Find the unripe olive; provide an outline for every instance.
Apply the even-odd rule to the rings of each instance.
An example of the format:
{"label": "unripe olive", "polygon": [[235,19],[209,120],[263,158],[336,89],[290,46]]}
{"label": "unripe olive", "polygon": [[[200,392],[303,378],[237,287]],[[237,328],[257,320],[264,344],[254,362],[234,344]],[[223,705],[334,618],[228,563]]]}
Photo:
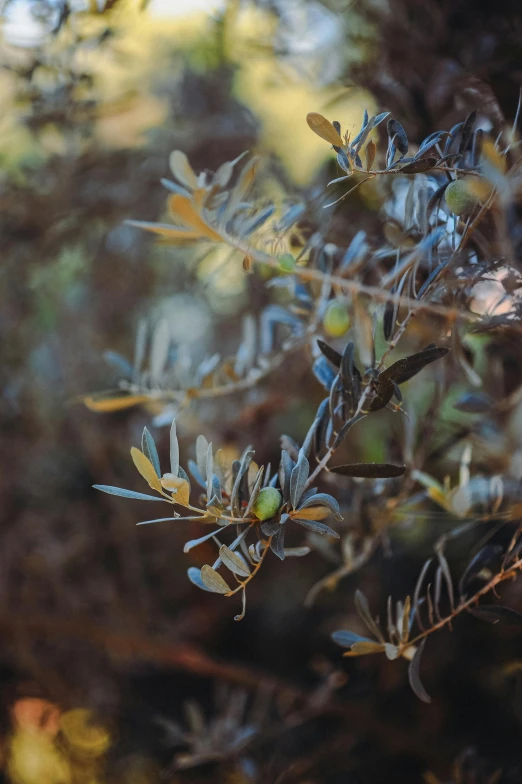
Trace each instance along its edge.
{"label": "unripe olive", "polygon": [[286,273],[292,273],[294,270],[296,265],[296,261],[292,254],[286,253],[279,257],[279,263],[282,271]]}
{"label": "unripe olive", "polygon": [[348,330],[350,326],[350,320],[348,310],[345,304],[338,300],[332,300],[328,305],[325,311],[323,319],[323,325],[326,332],[332,337],[342,337]]}
{"label": "unripe olive", "polygon": [[252,510],[255,515],[259,520],[264,521],[270,519],[275,516],[281,505],[282,501],[281,493],[275,488],[271,487],[266,487],[261,489],[253,505]]}
{"label": "unripe olive", "polygon": [[471,190],[468,183],[465,179],[458,179],[449,184],[445,191],[445,197],[446,203],[450,211],[459,216],[469,212],[477,205],[478,201],[477,197]]}

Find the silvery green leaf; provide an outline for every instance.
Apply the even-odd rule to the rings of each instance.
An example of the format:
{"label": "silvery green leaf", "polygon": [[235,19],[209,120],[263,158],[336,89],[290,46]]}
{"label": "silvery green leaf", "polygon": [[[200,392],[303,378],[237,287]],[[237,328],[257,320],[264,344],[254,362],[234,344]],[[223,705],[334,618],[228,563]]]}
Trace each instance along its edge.
{"label": "silvery green leaf", "polygon": [[249,500],[243,516],[247,519],[249,517],[254,503],[261,489],[263,481],[264,467],[260,467],[255,477]]}
{"label": "silvery green leaf", "polygon": [[366,232],[363,230],[359,230],[355,235],[349,245],[341,261],[339,268],[339,272],[348,268],[353,263],[359,260],[368,250],[368,246],[366,242]]}
{"label": "silvery green leaf", "polygon": [[340,538],[338,533],[324,523],[317,521],[300,519],[296,517],[292,517],[293,521],[306,528],[320,535],[327,535],[331,536],[335,538]]}
{"label": "silvery green leaf", "polygon": [[188,483],[189,487],[189,496],[190,494],[191,486],[189,477],[182,467],[180,466],[178,470],[178,477],[185,480]]}
{"label": "silvery green leaf", "polygon": [[276,535],[281,527],[281,525],[279,522],[272,520],[266,520],[261,525],[261,531],[267,536],[272,536]]}
{"label": "silvery green leaf", "polygon": [[342,647],[351,648],[354,643],[361,642],[374,642],[376,641],[369,638],[364,637],[351,631],[345,630],[341,630],[334,632],[331,636],[333,641]]}
{"label": "silvery green leaf", "polygon": [[170,457],[171,473],[176,477],[178,476],[179,466],[179,446],[176,431],[176,421],[177,420],[173,419],[170,431]]}
{"label": "silvery green leaf", "polygon": [[206,586],[201,577],[200,569],[195,567],[191,567],[186,571],[190,581],[196,586],[201,589],[208,592],[215,592]]}
{"label": "silvery green leaf", "polygon": [[284,548],[284,555],[287,557],[303,557],[307,555],[311,552],[311,548],[307,546],[301,546],[303,547]]}
{"label": "silvery green leaf", "polygon": [[[242,620],[245,616],[246,610],[246,591],[244,587],[242,591],[241,590],[242,596],[242,609],[241,613],[235,616],[234,617],[234,621],[238,621]],[[247,732],[249,728],[244,728]]]}
{"label": "silvery green leaf", "polygon": [[229,549],[226,545],[222,545],[219,552],[222,563],[235,574],[244,577],[248,577],[250,574],[250,569],[244,560],[236,553]]}
{"label": "silvery green leaf", "polygon": [[214,569],[206,564],[201,569],[201,579],[208,589],[215,593],[224,594],[229,593],[231,589],[221,575]]}
{"label": "silvery green leaf", "polygon": [[342,520],[343,518],[340,512],[339,504],[333,496],[325,493],[318,493],[306,499],[299,507],[299,509],[316,506],[324,506],[330,509],[332,513],[337,520]]}
{"label": "silvery green leaf", "polygon": [[171,192],[179,194],[190,198],[190,192],[176,183],[172,181],[165,178],[162,178],[160,181],[165,188]]}
{"label": "silvery green leaf", "polygon": [[297,508],[298,503],[305,488],[309,473],[309,465],[308,461],[304,455],[301,455],[292,471],[290,479],[290,498],[293,508]]}
{"label": "silvery green leaf", "polygon": [[278,529],[272,537],[270,544],[271,549],[277,557],[281,560],[285,559],[284,541],[285,533],[285,526],[279,525]]}
{"label": "silvery green leaf", "polygon": [[312,368],[314,375],[319,382],[328,392],[330,391],[337,375],[337,373],[330,366],[325,357],[318,357],[315,361]]}
{"label": "silvery green leaf", "polygon": [[[188,462],[188,466],[191,473],[196,482],[200,485],[200,487],[204,489],[206,488],[206,484],[203,479],[199,471],[197,464],[193,460],[189,459]],[[186,478],[186,473],[185,476],[180,478]]]}
{"label": "silvery green leaf", "polygon": [[397,646],[390,643],[385,643],[385,652],[386,656],[389,660],[393,660],[397,659],[399,654],[399,650]]}
{"label": "silvery green leaf", "polygon": [[281,453],[281,458],[279,470],[279,481],[283,496],[284,502],[290,499],[290,480],[295,464],[286,450],[284,448]]}
{"label": "silvery green leaf", "polygon": [[116,369],[122,378],[131,379],[134,373],[134,369],[128,360],[123,357],[117,352],[108,350],[103,353],[103,359],[114,368]]}
{"label": "silvery green leaf", "polygon": [[173,521],[177,522],[186,521],[200,521],[204,520],[208,522],[208,517],[201,515],[195,515],[193,516],[175,517],[163,518],[145,521],[138,522],[136,525],[138,526],[151,524],[159,522],[168,521],[172,522]]}
{"label": "silvery green leaf", "polygon": [[[243,454],[240,462],[237,467],[237,473],[235,477],[231,495],[231,504],[234,515],[238,517],[240,516],[242,496],[242,491],[241,484],[253,458],[254,452],[249,446]],[[236,465],[239,461],[235,461]]]}
{"label": "silvery green leaf", "polygon": [[93,488],[109,494],[128,498],[140,500],[165,501],[166,499],[157,496],[153,496],[112,486],[98,485],[94,485]]}
{"label": "silvery green leaf", "polygon": [[206,460],[206,468],[205,470],[207,497],[211,498],[213,494],[213,458],[212,443],[209,443],[208,446]]}
{"label": "silvery green leaf", "polygon": [[145,355],[147,336],[147,325],[146,321],[142,319],[139,323],[136,335],[136,338],[134,354],[134,377],[139,379]]}
{"label": "silvery green leaf", "polygon": [[357,590],[355,594],[355,606],[358,613],[361,618],[379,641],[384,643],[383,637],[378,625],[373,618],[371,614],[367,598],[360,590]]}
{"label": "silvery green leaf", "polygon": [[373,128],[377,127],[378,125],[390,115],[390,112],[384,112],[379,114],[375,117],[375,118],[373,122]]}
{"label": "silvery green leaf", "polygon": [[141,446],[142,451],[151,462],[158,477],[161,477],[160,461],[154,439],[146,427],[143,430]]}
{"label": "silvery green leaf", "polygon": [[240,226],[239,232],[239,236],[242,237],[248,236],[262,226],[273,214],[275,210],[275,205],[272,204],[267,207],[255,213],[255,215]]}
{"label": "silvery green leaf", "polygon": [[307,433],[299,454],[308,457],[318,426],[324,415],[325,411],[328,407],[329,402],[328,397],[322,401],[317,410],[314,420]]}
{"label": "silvery green leaf", "polygon": [[304,214],[306,208],[304,204],[295,204],[286,212],[277,224],[276,231],[283,231],[289,228],[298,221],[300,217]]}
{"label": "silvery green leaf", "polygon": [[200,544],[221,533],[222,529],[218,529],[213,531],[208,534],[197,539],[190,540],[185,543],[183,550],[184,553],[187,553],[194,548],[200,545]]}
{"label": "silvery green leaf", "polygon": [[136,525],[145,525],[152,524],[160,522],[164,522],[168,521],[173,522],[173,521],[181,519],[182,518],[175,518],[171,516],[172,517],[166,518],[161,518],[150,520],[138,522]]}
{"label": "silvery green leaf", "polygon": [[170,343],[170,329],[167,320],[162,318],[156,327],[153,333],[151,343],[149,368],[152,382],[157,384],[161,383],[167,362]]}
{"label": "silvery green leaf", "polygon": [[206,465],[208,449],[208,441],[204,435],[198,435],[196,442],[196,463],[199,474],[202,480],[204,481],[204,477],[206,477]]}

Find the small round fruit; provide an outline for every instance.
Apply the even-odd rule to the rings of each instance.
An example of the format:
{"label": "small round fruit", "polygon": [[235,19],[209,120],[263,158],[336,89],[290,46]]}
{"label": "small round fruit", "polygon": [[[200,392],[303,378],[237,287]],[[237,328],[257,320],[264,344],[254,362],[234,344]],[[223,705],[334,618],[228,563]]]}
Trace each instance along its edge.
{"label": "small round fruit", "polygon": [[325,311],[323,319],[323,325],[326,332],[332,337],[342,337],[348,330],[350,326],[350,320],[348,310],[345,304],[337,300],[333,300],[328,305]]}
{"label": "small round fruit", "polygon": [[294,270],[296,265],[296,261],[292,254],[289,253],[285,253],[278,258],[281,269],[284,273],[292,273]]}
{"label": "small round fruit", "polygon": [[282,501],[281,493],[275,488],[271,487],[266,487],[261,489],[253,505],[252,510],[255,515],[260,521],[264,521],[270,519],[275,516],[281,505]]}
{"label": "small round fruit", "polygon": [[446,203],[450,211],[456,215],[460,216],[469,212],[477,205],[477,199],[469,187],[468,183],[463,179],[458,179],[449,184],[445,191],[445,197]]}

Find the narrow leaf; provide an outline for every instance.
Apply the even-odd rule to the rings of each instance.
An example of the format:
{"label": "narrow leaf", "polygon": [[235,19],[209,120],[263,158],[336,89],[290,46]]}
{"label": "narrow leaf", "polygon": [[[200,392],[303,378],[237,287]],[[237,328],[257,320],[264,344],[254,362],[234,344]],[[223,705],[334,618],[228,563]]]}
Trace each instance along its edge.
{"label": "narrow leaf", "polygon": [[331,637],[334,642],[342,647],[351,648],[353,644],[360,642],[375,643],[375,641],[350,631],[340,630],[332,633]]}
{"label": "narrow leaf", "polygon": [[504,625],[513,628],[522,628],[522,614],[508,607],[497,605],[480,605],[470,609],[470,613],[481,620],[496,624],[500,622]]}
{"label": "narrow leaf", "polygon": [[361,641],[363,642],[355,642],[350,650],[343,654],[347,657],[368,655],[380,653],[385,650],[385,645],[382,643]]}
{"label": "narrow leaf", "polygon": [[331,536],[335,538],[340,538],[339,534],[335,531],[325,524],[317,521],[303,519],[295,517],[293,520],[300,525],[320,535],[327,535]]}
{"label": "narrow leaf", "polygon": [[308,461],[304,455],[301,455],[291,474],[290,481],[290,498],[293,508],[297,508],[300,499],[304,489],[309,473],[309,465]]}
{"label": "narrow leaf", "polygon": [[413,691],[419,699],[426,703],[431,703],[431,698],[427,693],[420,679],[420,664],[423,651],[426,643],[426,639],[423,639],[413,657],[409,665],[408,674],[410,684]]}
{"label": "narrow leaf", "polygon": [[123,497],[140,500],[155,501],[168,501],[166,499],[137,492],[112,486],[98,485],[94,485],[93,488],[112,495]]}
{"label": "narrow leaf", "polygon": [[146,427],[145,426],[142,437],[142,451],[148,458],[151,462],[157,475],[161,477],[161,473],[159,457],[154,439]]}
{"label": "narrow leaf", "polygon": [[370,478],[392,478],[401,476],[406,472],[406,467],[389,464],[360,463],[354,464],[346,464],[329,468],[331,472],[351,477]]}

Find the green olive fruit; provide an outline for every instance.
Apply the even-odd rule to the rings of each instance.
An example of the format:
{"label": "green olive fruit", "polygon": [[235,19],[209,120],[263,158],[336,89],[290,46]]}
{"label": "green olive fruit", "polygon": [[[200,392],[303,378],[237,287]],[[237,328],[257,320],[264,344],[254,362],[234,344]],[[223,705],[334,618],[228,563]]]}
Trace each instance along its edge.
{"label": "green olive fruit", "polygon": [[465,179],[458,179],[449,184],[445,191],[445,198],[447,206],[451,212],[458,216],[464,215],[472,210],[477,205],[478,200],[475,194],[473,193]]}
{"label": "green olive fruit", "polygon": [[264,521],[270,519],[275,516],[281,505],[282,501],[281,493],[276,489],[272,487],[266,487],[261,489],[253,505],[252,510],[255,515],[260,521]]}
{"label": "green olive fruit", "polygon": [[325,311],[323,319],[323,325],[326,332],[332,337],[342,337],[348,331],[350,324],[349,312],[345,304],[338,300],[332,300],[328,305]]}
{"label": "green olive fruit", "polygon": [[289,253],[285,253],[279,257],[279,263],[282,271],[286,273],[290,273],[294,271],[296,265],[296,261],[294,257]]}

